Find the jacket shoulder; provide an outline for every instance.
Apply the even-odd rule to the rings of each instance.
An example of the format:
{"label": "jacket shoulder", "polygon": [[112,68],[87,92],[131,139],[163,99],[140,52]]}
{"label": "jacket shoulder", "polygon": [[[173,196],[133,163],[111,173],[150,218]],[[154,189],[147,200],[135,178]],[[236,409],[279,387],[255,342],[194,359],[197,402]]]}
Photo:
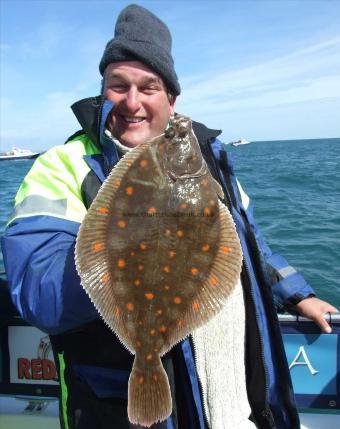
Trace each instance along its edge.
{"label": "jacket shoulder", "polygon": [[220,135],[222,131],[221,130],[213,129],[208,128],[207,126],[202,123],[196,121],[192,121],[192,124],[194,132],[197,138],[200,142],[201,143],[210,142],[214,140]]}

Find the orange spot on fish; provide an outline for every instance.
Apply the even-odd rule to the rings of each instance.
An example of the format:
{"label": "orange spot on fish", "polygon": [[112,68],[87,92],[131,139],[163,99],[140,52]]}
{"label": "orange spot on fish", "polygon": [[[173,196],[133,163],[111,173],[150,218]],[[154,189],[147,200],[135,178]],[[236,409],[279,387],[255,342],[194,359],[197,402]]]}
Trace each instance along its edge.
{"label": "orange spot on fish", "polygon": [[154,334],[155,336],[156,331],[157,330],[153,328],[149,331],[151,333],[149,334],[153,336]]}
{"label": "orange spot on fish", "polygon": [[92,250],[95,252],[102,250],[104,247],[104,243],[94,243],[92,246]]}
{"label": "orange spot on fish", "polygon": [[180,205],[180,209],[187,209],[188,208],[188,204],[184,203],[183,203],[181,204]]}
{"label": "orange spot on fish", "polygon": [[197,268],[193,267],[191,268],[191,272],[193,275],[197,275],[199,271],[198,270]]}
{"label": "orange spot on fish", "polygon": [[202,184],[205,188],[207,186],[209,182],[208,181],[207,179],[203,179],[202,182]]}
{"label": "orange spot on fish", "polygon": [[152,377],[155,382],[158,382],[158,376],[155,374],[154,373]]}
{"label": "orange spot on fish", "polygon": [[150,207],[147,212],[148,214],[152,215],[156,213],[157,211],[155,207]]}
{"label": "orange spot on fish", "polygon": [[184,321],[181,319],[180,318],[177,322],[177,326],[180,328],[183,328],[184,324]]}
{"label": "orange spot on fish", "polygon": [[163,311],[162,309],[159,309],[156,311],[156,315],[162,315]]}
{"label": "orange spot on fish", "polygon": [[127,310],[129,311],[133,311],[134,309],[134,304],[130,302],[129,301],[126,305]]}
{"label": "orange spot on fish", "polygon": [[146,168],[148,165],[148,161],[144,159],[142,159],[139,164],[141,166],[139,167]]}
{"label": "orange spot on fish", "polygon": [[162,270],[163,270],[163,272],[169,273],[170,271],[170,267],[166,265],[167,266],[164,266]]}
{"label": "orange spot on fish", "polygon": [[197,301],[193,301],[192,305],[192,309],[195,311],[198,311],[199,307],[199,303]]}
{"label": "orange spot on fish", "polygon": [[203,211],[205,216],[210,216],[211,214],[211,209],[207,207],[205,207]]}
{"label": "orange spot on fish", "polygon": [[117,179],[113,181],[113,186],[117,188],[118,187],[120,186],[121,182],[121,181]]}
{"label": "orange spot on fish", "polygon": [[211,199],[210,201],[209,199],[209,204],[213,207],[217,206],[216,205],[216,201]]}
{"label": "orange spot on fish", "polygon": [[143,384],[144,382],[144,378],[145,377],[141,376],[138,378],[138,382],[139,384]]}
{"label": "orange spot on fish", "polygon": [[161,333],[165,333],[167,331],[167,327],[165,325],[161,325],[159,328],[159,330]]}
{"label": "orange spot on fish", "polygon": [[182,230],[178,230],[176,233],[177,237],[181,238],[182,236],[183,238],[184,232]]}
{"label": "orange spot on fish", "polygon": [[208,251],[210,248],[211,247],[207,244],[203,245],[201,249],[204,251]]}
{"label": "orange spot on fish", "polygon": [[131,253],[130,251],[130,256],[135,256],[135,252],[133,250]]}
{"label": "orange spot on fish", "polygon": [[229,253],[231,252],[231,248],[227,246],[221,246],[221,250],[225,253]]}
{"label": "orange spot on fish", "polygon": [[123,229],[124,228],[126,227],[126,222],[123,220],[119,220],[117,223],[118,227]]}
{"label": "orange spot on fish", "polygon": [[145,295],[146,299],[151,300],[154,298],[154,294],[150,292],[151,293],[145,293]]}
{"label": "orange spot on fish", "polygon": [[130,196],[133,195],[134,191],[134,188],[131,186],[127,186],[125,190],[126,194]]}
{"label": "orange spot on fish", "polygon": [[144,242],[140,242],[142,243],[139,243],[139,246],[141,250],[146,250],[147,247],[145,243]]}
{"label": "orange spot on fish", "polygon": [[139,279],[135,279],[133,283],[136,287],[139,287],[141,284],[141,280]]}
{"label": "orange spot on fish", "polygon": [[101,214],[106,214],[110,211],[105,207],[99,207],[98,209],[98,213]]}
{"label": "orange spot on fish", "polygon": [[118,268],[125,268],[126,264],[125,260],[121,258],[119,260],[118,258],[117,264]]}
{"label": "orange spot on fish", "polygon": [[218,281],[216,277],[215,276],[211,276],[210,278],[210,282],[213,286],[217,285]]}
{"label": "orange spot on fish", "polygon": [[170,229],[166,229],[164,233],[165,233],[166,236],[170,236],[171,234],[171,230]]}
{"label": "orange spot on fish", "polygon": [[144,265],[140,264],[138,266],[138,270],[141,271],[143,271],[144,267]]}
{"label": "orange spot on fish", "polygon": [[131,166],[133,163],[133,161],[131,160],[129,160],[125,163],[129,166]]}
{"label": "orange spot on fish", "polygon": [[137,340],[135,342],[135,347],[137,348],[141,348],[142,344],[141,345],[141,341]]}
{"label": "orange spot on fish", "polygon": [[169,251],[168,252],[168,257],[172,259],[176,254],[177,253],[171,250]]}
{"label": "orange spot on fish", "polygon": [[169,291],[170,290],[170,286],[169,285],[165,285],[164,288],[164,290]]}
{"label": "orange spot on fish", "polygon": [[180,297],[179,296],[175,296],[173,300],[173,302],[177,305],[181,303],[182,301]]}
{"label": "orange spot on fish", "polygon": [[102,282],[106,283],[106,281],[107,283],[110,277],[108,273],[103,273],[105,274],[102,274],[101,278]]}
{"label": "orange spot on fish", "polygon": [[146,360],[149,361],[151,361],[153,359],[153,355],[150,353],[146,356]]}

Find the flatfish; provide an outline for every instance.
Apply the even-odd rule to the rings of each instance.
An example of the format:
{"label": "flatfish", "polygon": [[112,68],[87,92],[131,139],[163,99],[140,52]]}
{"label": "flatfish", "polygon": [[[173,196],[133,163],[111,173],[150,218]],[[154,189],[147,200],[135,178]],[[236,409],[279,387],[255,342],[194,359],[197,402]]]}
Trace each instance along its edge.
{"label": "flatfish", "polygon": [[128,385],[128,417],[131,422],[149,427],[154,423],[164,420],[172,413],[172,402],[168,379],[160,358],[177,343],[220,311],[239,278],[242,261],[242,254],[234,223],[228,210],[218,197],[222,195],[221,187],[212,177],[203,158],[189,118],[177,115],[164,134],[138,146],[125,155],[113,169],[99,191],[82,223],[77,237],[75,255],[76,265],[83,287],[106,323],[135,357]]}

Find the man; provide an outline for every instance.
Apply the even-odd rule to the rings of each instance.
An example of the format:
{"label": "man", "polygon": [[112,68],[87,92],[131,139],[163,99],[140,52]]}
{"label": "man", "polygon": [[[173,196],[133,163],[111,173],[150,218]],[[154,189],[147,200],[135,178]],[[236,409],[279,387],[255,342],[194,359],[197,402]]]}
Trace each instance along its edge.
{"label": "man", "polygon": [[[3,238],[3,251],[12,299],[24,319],[50,334],[57,364],[61,388],[60,415],[62,428],[92,429],[125,428],[134,427],[128,422],[126,408],[127,382],[133,359],[103,322],[82,288],[74,265],[74,245],[79,226],[104,179],[122,154],[131,148],[162,133],[174,112],[175,102],[180,90],[171,55],[171,36],[165,24],[147,10],[132,4],[123,10],[118,18],[114,37],[107,45],[100,63],[100,71],[103,76],[103,96],[83,100],[71,106],[83,129],[70,138],[66,145],[53,148],[39,158],[25,179],[18,193],[14,212]],[[242,246],[244,261],[236,309],[232,317],[241,312],[242,320],[236,319],[233,346],[238,341],[242,355],[222,347],[211,341],[211,349],[203,353],[213,334],[223,343],[224,338],[218,337],[219,329],[228,335],[229,328],[216,317],[215,324],[183,341],[162,358],[168,375],[173,401],[173,411],[168,420],[153,427],[186,429],[209,428],[259,428],[298,429],[299,424],[274,305],[296,311],[315,320],[326,333],[331,329],[323,319],[323,314],[337,309],[315,297],[313,291],[303,278],[278,255],[274,255],[266,245],[252,217],[250,202],[236,181],[228,155],[217,138],[219,131],[211,130],[198,123],[194,123],[194,130],[213,176],[221,183],[225,196],[224,201],[232,212]],[[232,406],[226,414],[218,414],[231,400],[221,388],[224,378],[235,384]],[[214,356],[223,356],[214,376],[204,373],[204,368],[216,366]],[[231,359],[239,373],[224,367]],[[241,404],[236,408],[238,398],[242,398]]]}

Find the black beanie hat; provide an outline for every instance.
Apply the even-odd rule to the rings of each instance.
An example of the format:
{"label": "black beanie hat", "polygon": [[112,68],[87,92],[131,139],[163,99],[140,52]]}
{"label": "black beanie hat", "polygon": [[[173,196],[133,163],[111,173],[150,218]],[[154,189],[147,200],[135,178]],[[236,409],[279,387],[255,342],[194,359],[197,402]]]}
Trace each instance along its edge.
{"label": "black beanie hat", "polygon": [[180,94],[180,87],[176,73],[174,69],[174,63],[171,53],[171,47],[172,41],[170,32],[167,26],[156,16],[146,9],[140,6],[132,4],[123,9],[118,18],[116,24],[114,38],[107,43],[104,53],[100,62],[99,69],[102,76],[108,64],[121,61],[140,61],[152,69],[163,78],[165,85],[172,94],[176,95]]}

